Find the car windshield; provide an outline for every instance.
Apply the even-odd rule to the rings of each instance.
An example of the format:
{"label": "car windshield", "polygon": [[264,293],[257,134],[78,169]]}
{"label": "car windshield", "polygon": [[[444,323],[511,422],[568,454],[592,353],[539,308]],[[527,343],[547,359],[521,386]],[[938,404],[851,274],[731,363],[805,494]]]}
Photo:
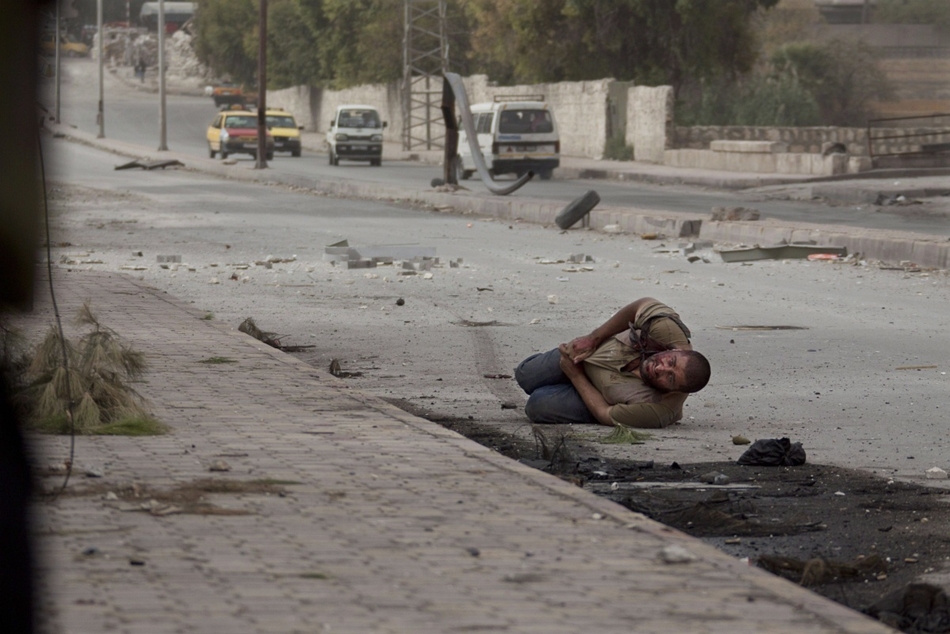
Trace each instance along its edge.
{"label": "car windshield", "polygon": [[507,110],[500,113],[499,132],[511,134],[534,133],[553,133],[553,121],[549,111],[537,109],[524,109],[520,110]]}
{"label": "car windshield", "polygon": [[350,110],[341,110],[339,117],[339,127],[362,128],[379,128],[380,126],[378,113],[374,110],[359,110],[354,109]]}
{"label": "car windshield", "polygon": [[250,116],[230,116],[226,118],[225,127],[236,128],[257,128],[257,121],[256,117]]}
{"label": "car windshield", "polygon": [[286,128],[297,128],[296,124],[294,120],[291,116],[281,115],[269,115],[266,117],[267,127]]}

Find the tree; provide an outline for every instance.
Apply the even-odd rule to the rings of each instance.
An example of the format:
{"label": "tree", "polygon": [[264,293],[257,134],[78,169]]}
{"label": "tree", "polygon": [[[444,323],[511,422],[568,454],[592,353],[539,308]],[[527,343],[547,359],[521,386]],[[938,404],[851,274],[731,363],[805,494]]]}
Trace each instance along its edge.
{"label": "tree", "polygon": [[773,7],[779,0],[678,0],[674,2],[658,2],[654,0],[539,0],[529,3],[513,0],[460,0],[473,25],[470,55],[471,66],[487,70],[492,78],[504,83],[595,79],[605,77],[649,83],[670,83],[676,91],[686,82],[714,76],[736,76],[750,69],[755,60],[755,43],[750,27],[750,19],[757,9]]}
{"label": "tree", "polygon": [[819,106],[824,125],[854,126],[862,125],[869,116],[871,102],[889,99],[893,91],[884,74],[877,65],[877,56],[873,49],[863,42],[835,40],[825,44],[797,43],[787,45],[778,50],[770,61],[777,74],[794,74],[815,99]]}
{"label": "tree", "polygon": [[195,50],[199,59],[219,75],[227,75],[237,82],[252,85],[256,83],[257,67],[257,55],[248,53],[248,45],[252,40],[256,42],[256,32],[258,21],[258,6],[256,0],[199,0],[199,4],[195,17]]}

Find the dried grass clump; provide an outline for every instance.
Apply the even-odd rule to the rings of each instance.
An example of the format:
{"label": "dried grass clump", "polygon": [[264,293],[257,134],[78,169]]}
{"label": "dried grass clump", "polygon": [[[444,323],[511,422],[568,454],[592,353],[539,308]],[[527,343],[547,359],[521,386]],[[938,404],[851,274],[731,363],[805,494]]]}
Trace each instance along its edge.
{"label": "dried grass clump", "polygon": [[652,439],[652,435],[644,432],[640,432],[623,425],[616,425],[613,431],[600,441],[605,444],[642,444],[647,440]]}
{"label": "dried grass clump", "polygon": [[[68,370],[63,362],[63,345],[55,328],[51,328],[43,341],[36,349],[27,372],[30,381],[20,395],[32,427],[46,433],[108,434],[115,435],[154,435],[167,431],[163,425],[152,418],[145,401],[130,385],[147,369],[144,355],[121,342],[116,332],[100,324],[88,305],[84,304],[78,314],[77,323],[91,330],[76,341],[65,340]],[[72,399],[72,426],[69,421],[68,399]]]}

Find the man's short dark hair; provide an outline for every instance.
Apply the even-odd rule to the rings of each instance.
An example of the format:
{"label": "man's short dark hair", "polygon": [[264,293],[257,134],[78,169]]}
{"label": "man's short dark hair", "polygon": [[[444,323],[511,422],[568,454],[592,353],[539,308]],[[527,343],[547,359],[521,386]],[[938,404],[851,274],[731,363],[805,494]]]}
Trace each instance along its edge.
{"label": "man's short dark hair", "polygon": [[685,373],[685,383],[679,391],[691,393],[701,391],[707,384],[711,375],[711,367],[707,358],[699,352],[693,351],[683,351],[686,358]]}

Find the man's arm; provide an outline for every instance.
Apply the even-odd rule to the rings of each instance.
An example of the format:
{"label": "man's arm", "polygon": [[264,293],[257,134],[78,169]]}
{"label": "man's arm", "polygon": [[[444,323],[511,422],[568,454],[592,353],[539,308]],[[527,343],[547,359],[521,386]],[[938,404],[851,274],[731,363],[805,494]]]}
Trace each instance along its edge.
{"label": "man's arm", "polygon": [[571,381],[586,406],[601,425],[615,426],[609,412],[611,407],[600,393],[587,378],[582,366],[575,364],[567,354],[567,344],[563,344],[559,347],[562,353],[560,364],[562,370]]}
{"label": "man's arm", "polygon": [[629,328],[629,324],[635,321],[637,313],[648,303],[657,301],[652,298],[646,297],[637,300],[622,308],[603,324],[588,335],[576,338],[568,344],[568,354],[576,365],[588,357],[607,339]]}

